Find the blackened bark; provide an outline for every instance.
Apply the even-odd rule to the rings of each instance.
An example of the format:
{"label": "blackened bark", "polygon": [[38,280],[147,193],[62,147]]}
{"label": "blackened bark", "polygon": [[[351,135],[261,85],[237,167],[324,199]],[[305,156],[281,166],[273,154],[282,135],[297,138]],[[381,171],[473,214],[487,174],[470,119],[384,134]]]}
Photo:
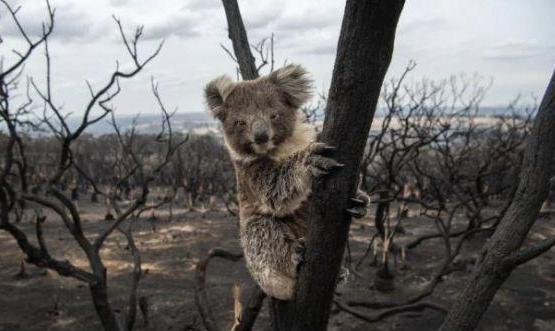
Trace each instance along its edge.
{"label": "blackened bark", "polygon": [[122,328],[109,303],[108,296],[107,287],[105,281],[89,284],[89,286],[95,309],[105,331],[121,331]]}
{"label": "blackened bark", "polygon": [[396,26],[404,4],[404,0],[382,0],[378,1],[348,0],[346,4],[323,128],[320,139],[330,145],[337,147],[334,157],[346,166],[328,178],[314,182],[311,206],[311,223],[307,243],[305,262],[301,268],[297,288],[296,301],[287,303],[278,302],[274,305],[277,310],[273,315],[281,320],[276,322],[274,328],[278,330],[325,330],[327,325],[337,279],[350,227],[350,217],[345,211],[349,206],[348,202],[350,197],[354,196],[358,180],[359,167],[384,78],[392,56]]}
{"label": "blackened bark", "polygon": [[232,42],[234,51],[241,75],[244,80],[251,80],[255,79],[259,76],[256,68],[254,56],[252,54],[246,31],[243,22],[237,1],[238,0],[222,0],[226,15],[228,26],[228,35]]}
{"label": "blackened bark", "polygon": [[261,309],[266,295],[255,283],[247,292],[246,299],[243,305],[241,316],[241,320],[239,324],[233,331],[248,331],[253,330],[254,325]]}
{"label": "blackened bark", "polygon": [[467,331],[475,329],[497,291],[513,270],[520,264],[538,255],[555,244],[553,240],[544,242],[521,251],[519,249],[538,216],[540,208],[548,193],[549,181],[555,148],[555,73],[554,73],[543,98],[531,134],[528,139],[520,176],[520,181],[514,200],[488,243],[484,247],[479,260],[463,291],[451,308],[440,330],[449,331]]}
{"label": "blackened bark", "polygon": [[242,254],[229,252],[218,248],[210,250],[207,256],[197,264],[195,277],[196,281],[195,294],[195,303],[198,309],[205,327],[209,331],[219,331],[220,329],[217,323],[212,310],[212,305],[209,300],[206,288],[206,274],[209,263],[213,257],[220,257],[232,261],[236,261],[242,258]]}
{"label": "blackened bark", "polygon": [[[205,327],[209,331],[217,331],[221,330],[218,325],[212,309],[212,305],[208,298],[206,286],[206,277],[208,265],[212,258],[217,257],[232,261],[237,261],[242,258],[242,254],[230,252],[217,248],[210,250],[207,256],[197,264],[195,277],[196,281],[195,294],[195,303],[198,309]],[[248,331],[252,330],[263,303],[266,296],[255,283],[248,291],[245,301],[241,302],[242,306],[240,322],[234,326],[233,331]]]}
{"label": "blackened bark", "polygon": [[108,283],[107,270],[103,263],[99,253],[101,249],[95,249],[91,246],[84,243],[83,248],[87,256],[91,270],[95,277],[95,281],[89,282],[89,288],[95,309],[105,331],[121,331],[125,329],[111,307],[108,292]]}
{"label": "blackened bark", "polygon": [[385,238],[385,225],[386,215],[389,214],[389,192],[384,190],[379,192],[379,201],[376,208],[375,215],[375,227],[377,232],[382,240],[386,239]]}
{"label": "blackened bark", "polygon": [[133,259],[133,269],[130,287],[128,300],[127,315],[125,319],[126,331],[133,331],[136,319],[137,309],[137,294],[138,288],[142,273],[141,264],[141,256],[139,251],[135,243],[133,236],[131,225],[129,225],[128,229],[124,233],[127,239],[128,243]]}

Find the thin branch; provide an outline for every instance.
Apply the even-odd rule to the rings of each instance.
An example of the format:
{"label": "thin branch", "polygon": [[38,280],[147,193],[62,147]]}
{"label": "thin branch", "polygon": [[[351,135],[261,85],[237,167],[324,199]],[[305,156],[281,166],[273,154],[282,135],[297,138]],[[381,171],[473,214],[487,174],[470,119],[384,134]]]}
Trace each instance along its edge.
{"label": "thin branch", "polygon": [[377,322],[397,314],[409,312],[420,311],[427,309],[431,309],[436,310],[443,313],[447,313],[447,309],[441,305],[429,302],[424,302],[408,305],[396,307],[384,310],[376,314],[368,314],[352,308],[340,300],[334,300],[334,302],[339,309],[350,314],[355,317],[367,322],[372,323]]}
{"label": "thin branch", "polygon": [[555,238],[548,238],[550,239],[545,239],[539,242],[524,248],[518,251],[511,254],[505,258],[503,263],[505,268],[511,270],[531,260],[548,251],[555,246]]}
{"label": "thin branch", "polygon": [[243,257],[242,253],[236,253],[227,251],[220,248],[214,248],[209,251],[208,255],[197,264],[195,277],[196,281],[195,292],[195,303],[198,309],[204,324],[204,325],[208,331],[221,331],[217,324],[212,309],[212,305],[209,300],[206,289],[206,274],[208,266],[212,258],[216,257],[235,262]]}

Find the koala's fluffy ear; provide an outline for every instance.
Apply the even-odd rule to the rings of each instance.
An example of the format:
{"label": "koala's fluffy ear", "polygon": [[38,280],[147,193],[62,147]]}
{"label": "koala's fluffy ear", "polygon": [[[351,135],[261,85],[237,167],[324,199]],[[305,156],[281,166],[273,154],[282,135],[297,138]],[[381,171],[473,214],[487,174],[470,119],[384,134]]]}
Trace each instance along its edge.
{"label": "koala's fluffy ear", "polygon": [[308,73],[301,65],[290,64],[273,72],[268,75],[268,80],[277,86],[284,95],[288,103],[292,105],[293,107],[298,108],[310,99],[312,95],[312,80],[308,77]]}
{"label": "koala's fluffy ear", "polygon": [[218,119],[223,120],[224,116],[224,108],[223,106],[226,99],[231,93],[236,85],[228,76],[224,75],[213,80],[207,84],[204,90],[205,98],[206,102],[211,113]]}

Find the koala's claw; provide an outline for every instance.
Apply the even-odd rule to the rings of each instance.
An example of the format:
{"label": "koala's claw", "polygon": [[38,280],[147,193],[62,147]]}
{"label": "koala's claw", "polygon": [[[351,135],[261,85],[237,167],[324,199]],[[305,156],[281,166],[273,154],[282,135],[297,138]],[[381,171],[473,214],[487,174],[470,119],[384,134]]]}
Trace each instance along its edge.
{"label": "koala's claw", "polygon": [[325,154],[326,152],[330,152],[335,150],[336,148],[333,146],[331,146],[321,142],[313,142],[309,147],[309,152],[312,154]]}
{"label": "koala's claw", "polygon": [[318,155],[312,155],[309,161],[309,166],[313,176],[317,177],[329,174],[332,171],[343,167],[344,165],[338,162],[333,159],[325,157]]}
{"label": "koala's claw", "polygon": [[357,218],[363,218],[367,213],[367,208],[366,208],[369,201],[369,199],[367,195],[363,192],[362,191],[358,191],[356,197],[350,199],[351,207],[346,210],[352,217]]}
{"label": "koala's claw", "polygon": [[346,210],[352,217],[357,218],[363,218],[366,214],[366,208],[364,207],[360,208],[350,208]]}
{"label": "koala's claw", "polygon": [[343,167],[344,165],[331,158],[326,157],[318,155],[312,155],[311,157],[311,161],[312,165],[313,165],[324,170],[330,170]]}
{"label": "koala's claw", "polygon": [[316,177],[326,175],[330,173],[333,170],[344,167],[344,165],[331,158],[323,155],[334,150],[336,148],[320,142],[315,142],[310,145],[308,149],[309,154],[307,161],[312,173]]}
{"label": "koala's claw", "polygon": [[355,198],[351,198],[350,201],[354,203],[356,205],[365,206],[367,205],[367,201],[363,200],[364,199]]}

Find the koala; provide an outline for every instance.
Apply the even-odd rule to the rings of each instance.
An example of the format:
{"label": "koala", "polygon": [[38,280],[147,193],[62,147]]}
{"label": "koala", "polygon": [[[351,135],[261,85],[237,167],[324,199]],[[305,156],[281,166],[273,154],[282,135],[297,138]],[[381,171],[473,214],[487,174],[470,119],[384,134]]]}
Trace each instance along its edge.
{"label": "koala", "polygon": [[[221,76],[208,83],[204,91],[209,112],[222,123],[224,139],[235,169],[238,188],[240,239],[248,269],[255,281],[267,295],[283,300],[293,299],[298,268],[303,259],[304,241],[307,235],[309,218],[307,201],[311,193],[312,180],[316,177],[325,175],[344,166],[329,156],[334,148],[316,140],[316,129],[302,121],[299,109],[311,96],[311,81],[302,66],[290,64],[267,75],[251,81],[233,82],[228,76]],[[347,211],[358,218],[364,216],[367,200],[365,195],[352,199],[353,207]]]}

